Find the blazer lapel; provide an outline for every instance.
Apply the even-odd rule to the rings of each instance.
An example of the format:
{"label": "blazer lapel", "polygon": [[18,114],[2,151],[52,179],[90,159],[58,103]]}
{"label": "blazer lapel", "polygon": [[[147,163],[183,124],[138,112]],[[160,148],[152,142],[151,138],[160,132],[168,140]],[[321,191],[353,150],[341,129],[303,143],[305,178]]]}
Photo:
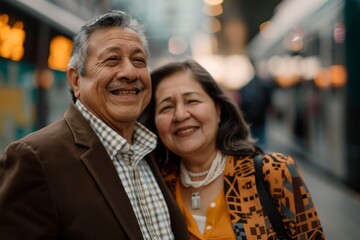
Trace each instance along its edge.
{"label": "blazer lapel", "polygon": [[172,230],[175,237],[175,239],[184,239],[182,240],[189,239],[189,237],[188,232],[185,220],[175,200],[170,191],[167,187],[164,181],[156,164],[156,162],[152,157],[148,156],[146,159],[148,164],[151,169],[158,184],[163,194],[165,200],[167,204],[170,216]]}
{"label": "blazer lapel", "polygon": [[120,224],[128,235],[130,239],[143,239],[137,220],[130,201],[113,164],[104,147],[86,120],[72,103],[64,116],[70,127],[74,135],[75,143],[89,148],[80,158],[91,175],[104,196]]}

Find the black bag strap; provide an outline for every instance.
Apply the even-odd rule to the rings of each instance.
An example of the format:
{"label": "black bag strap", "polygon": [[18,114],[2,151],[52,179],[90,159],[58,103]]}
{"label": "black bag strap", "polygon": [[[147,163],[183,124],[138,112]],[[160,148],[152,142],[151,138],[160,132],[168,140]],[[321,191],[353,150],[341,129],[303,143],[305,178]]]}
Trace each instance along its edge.
{"label": "black bag strap", "polygon": [[261,154],[256,156],[255,155],[254,162],[255,170],[256,184],[260,200],[265,212],[266,212],[272,225],[274,229],[277,234],[279,240],[292,240],[292,238],[287,235],[283,225],[282,219],[280,214],[275,205],[267,187],[264,178],[262,170],[263,160],[263,155]]}

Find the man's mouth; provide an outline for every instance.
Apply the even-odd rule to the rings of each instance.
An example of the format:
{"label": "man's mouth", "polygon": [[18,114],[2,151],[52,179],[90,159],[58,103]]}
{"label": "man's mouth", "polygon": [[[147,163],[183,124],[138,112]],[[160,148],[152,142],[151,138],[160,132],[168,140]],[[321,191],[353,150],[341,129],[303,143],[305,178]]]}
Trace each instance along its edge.
{"label": "man's mouth", "polygon": [[118,90],[114,90],[110,92],[114,95],[135,95],[139,94],[140,90],[122,90],[116,89]]}

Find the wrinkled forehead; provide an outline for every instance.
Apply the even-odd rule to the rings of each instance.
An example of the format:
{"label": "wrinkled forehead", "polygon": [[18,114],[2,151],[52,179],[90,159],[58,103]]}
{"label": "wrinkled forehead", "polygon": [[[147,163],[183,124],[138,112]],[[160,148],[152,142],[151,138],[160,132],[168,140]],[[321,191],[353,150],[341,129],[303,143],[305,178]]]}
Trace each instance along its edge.
{"label": "wrinkled forehead", "polygon": [[120,27],[110,27],[108,28],[102,28],[95,31],[91,33],[89,37],[88,44],[88,51],[91,52],[98,51],[101,49],[120,49],[127,50],[131,49],[133,51],[142,52],[146,57],[147,55],[146,47],[144,44],[140,36],[134,31],[132,29]]}

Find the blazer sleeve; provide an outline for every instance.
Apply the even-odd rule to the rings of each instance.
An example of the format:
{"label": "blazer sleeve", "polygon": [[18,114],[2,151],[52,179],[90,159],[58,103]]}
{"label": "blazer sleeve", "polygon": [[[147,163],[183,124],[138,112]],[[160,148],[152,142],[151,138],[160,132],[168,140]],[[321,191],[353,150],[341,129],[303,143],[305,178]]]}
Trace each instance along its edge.
{"label": "blazer sleeve", "polygon": [[283,223],[288,234],[295,239],[302,240],[312,240],[325,239],[323,231],[313,200],[300,171],[297,167],[292,157],[279,153],[269,153],[264,155],[263,170],[265,180],[269,186],[270,192],[278,209],[282,216]]}
{"label": "blazer sleeve", "polygon": [[6,239],[10,240],[17,239],[57,239],[54,235],[57,231],[56,217],[55,205],[50,192],[46,176],[36,153],[30,146],[22,142],[18,141],[8,146],[8,147],[0,159],[0,239]]}

